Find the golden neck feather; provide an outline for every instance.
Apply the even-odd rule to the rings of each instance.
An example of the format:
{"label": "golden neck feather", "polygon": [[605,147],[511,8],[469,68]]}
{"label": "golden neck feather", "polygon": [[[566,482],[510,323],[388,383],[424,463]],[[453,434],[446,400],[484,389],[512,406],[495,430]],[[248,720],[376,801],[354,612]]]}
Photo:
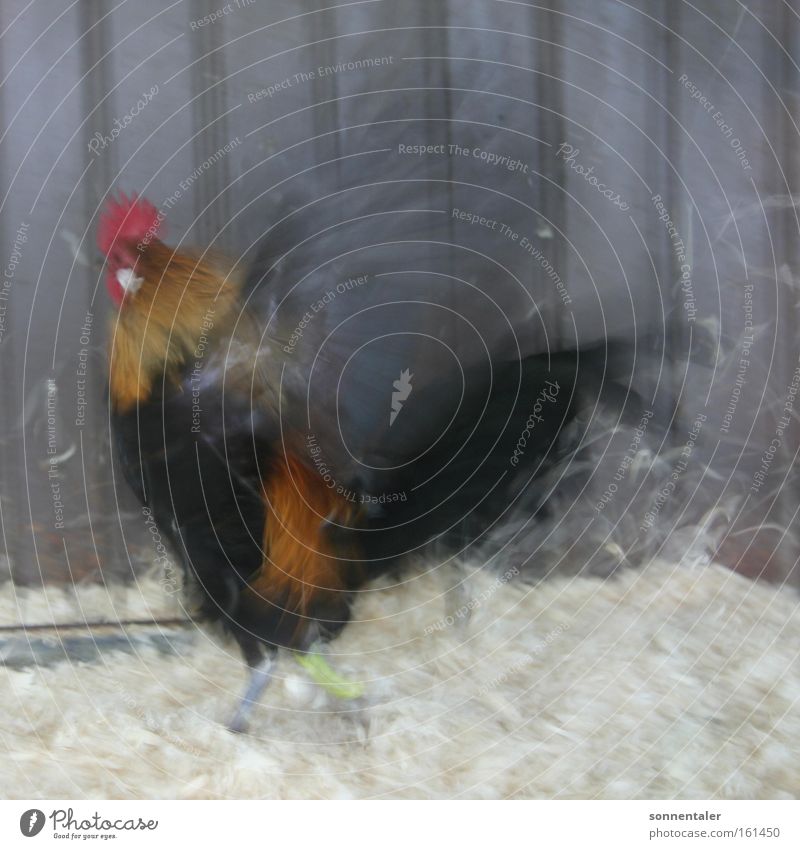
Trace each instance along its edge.
{"label": "golden neck feather", "polygon": [[149,398],[154,386],[160,386],[162,380],[177,382],[182,367],[194,359],[199,346],[228,334],[239,313],[238,283],[228,277],[225,269],[186,253],[177,253],[155,239],[140,253],[134,273],[145,281],[134,295],[127,295],[111,326],[110,355],[110,399],[115,412],[125,412]]}

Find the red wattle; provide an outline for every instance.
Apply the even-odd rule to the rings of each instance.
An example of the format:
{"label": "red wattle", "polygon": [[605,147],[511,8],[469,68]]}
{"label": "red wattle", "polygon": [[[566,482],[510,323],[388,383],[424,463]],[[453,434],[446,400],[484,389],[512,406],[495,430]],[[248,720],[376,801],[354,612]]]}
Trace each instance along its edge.
{"label": "red wattle", "polygon": [[117,280],[114,272],[108,271],[106,278],[106,285],[110,296],[115,305],[119,307],[122,302],[124,293],[122,287]]}

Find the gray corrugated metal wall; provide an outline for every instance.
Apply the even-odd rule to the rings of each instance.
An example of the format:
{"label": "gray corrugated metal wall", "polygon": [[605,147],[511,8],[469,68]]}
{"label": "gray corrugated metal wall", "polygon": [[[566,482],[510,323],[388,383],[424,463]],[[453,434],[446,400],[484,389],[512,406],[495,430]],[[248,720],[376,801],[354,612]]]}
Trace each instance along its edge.
{"label": "gray corrugated metal wall", "polygon": [[[349,2],[80,2],[64,6],[1,0],[2,230],[4,281],[2,339],[2,532],[8,567],[18,581],[129,573],[131,560],[149,560],[148,542],[132,501],[113,487],[108,460],[104,351],[107,308],[93,235],[98,207],[112,189],[138,190],[169,209],[170,236],[243,254],[273,224],[294,243],[347,219],[360,218],[284,260],[282,274],[293,280],[341,254],[303,284],[312,292],[330,276],[362,272],[365,263],[345,254],[348,246],[407,240],[403,270],[423,269],[475,281],[519,280],[542,318],[526,325],[526,346],[556,345],[612,333],[660,329],[669,344],[665,365],[652,402],[660,417],[675,417],[675,445],[685,442],[682,428],[708,407],[704,449],[711,463],[702,490],[685,501],[689,517],[733,491],[743,497],[719,556],[746,572],[785,578],[799,556],[794,526],[799,492],[790,464],[798,445],[796,423],[780,429],[780,446],[762,486],[750,486],[776,433],[798,359],[797,308],[798,220],[797,216],[800,18],[794,2],[663,2],[475,0],[360,0]],[[469,155],[402,156],[397,144],[454,144],[520,160],[525,170],[510,170]],[[452,208],[478,211],[528,237],[544,258],[538,262],[506,236],[454,220]],[[462,301],[455,281],[418,289],[479,321],[485,302]],[[653,196],[660,195],[685,244],[691,282],[681,289],[681,265]],[[512,316],[521,306],[515,286],[497,285],[490,291]],[[574,165],[590,168],[620,199],[612,204]],[[741,357],[751,286],[754,331],[750,357]],[[434,337],[459,340],[464,328],[424,323]],[[377,67],[335,70],[337,63],[379,57]],[[565,281],[571,304],[566,310],[546,263]],[[374,263],[390,273],[397,258],[375,249]],[[116,120],[127,125],[93,153],[92,138],[111,135]],[[76,423],[85,363],[85,421]],[[191,181],[193,172],[226,146],[234,145]],[[565,143],[580,151],[571,161],[558,149]],[[378,215],[402,208],[432,211]]]}

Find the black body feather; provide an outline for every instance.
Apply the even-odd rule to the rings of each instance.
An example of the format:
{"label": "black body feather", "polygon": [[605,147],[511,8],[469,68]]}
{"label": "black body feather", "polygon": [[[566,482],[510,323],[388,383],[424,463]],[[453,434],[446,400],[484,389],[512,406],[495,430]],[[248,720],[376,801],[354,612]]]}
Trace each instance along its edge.
{"label": "black body feather", "polygon": [[203,615],[220,620],[237,635],[237,606],[242,589],[261,567],[265,555],[262,549],[266,511],[261,483],[262,469],[269,465],[272,435],[262,417],[255,428],[249,402],[205,380],[200,391],[187,373],[178,386],[169,386],[125,413],[114,412],[112,420],[119,463],[126,479],[179,555],[185,570],[200,587]]}

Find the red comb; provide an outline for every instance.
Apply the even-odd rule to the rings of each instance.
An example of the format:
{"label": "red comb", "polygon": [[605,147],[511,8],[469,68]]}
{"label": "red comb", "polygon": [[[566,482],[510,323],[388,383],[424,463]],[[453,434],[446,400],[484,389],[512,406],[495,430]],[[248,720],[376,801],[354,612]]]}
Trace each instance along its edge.
{"label": "red comb", "polygon": [[116,240],[131,240],[139,242],[147,236],[152,239],[158,231],[160,223],[157,208],[146,199],[139,199],[135,193],[129,198],[120,191],[119,198],[109,198],[100,217],[97,238],[99,248],[105,255],[109,254]]}

